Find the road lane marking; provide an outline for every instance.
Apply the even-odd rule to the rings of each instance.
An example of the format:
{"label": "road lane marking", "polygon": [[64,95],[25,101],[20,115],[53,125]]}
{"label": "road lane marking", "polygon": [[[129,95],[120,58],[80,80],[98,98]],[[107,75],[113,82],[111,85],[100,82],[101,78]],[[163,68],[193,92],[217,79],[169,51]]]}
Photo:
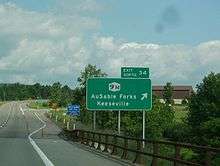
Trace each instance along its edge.
{"label": "road lane marking", "polygon": [[29,134],[28,138],[31,144],[40,157],[43,161],[46,166],[54,166],[54,165],[47,157],[43,152],[37,145],[33,139],[31,137],[32,135],[38,132],[42,129],[46,127],[46,123],[35,113],[34,114],[44,125],[38,129]]}

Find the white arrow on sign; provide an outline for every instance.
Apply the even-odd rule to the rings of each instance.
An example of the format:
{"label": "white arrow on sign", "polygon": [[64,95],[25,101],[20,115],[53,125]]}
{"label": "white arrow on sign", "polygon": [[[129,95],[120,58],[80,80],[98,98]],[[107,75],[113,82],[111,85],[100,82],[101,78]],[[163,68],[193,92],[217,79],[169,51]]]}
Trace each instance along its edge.
{"label": "white arrow on sign", "polygon": [[146,98],[147,100],[148,94],[149,93],[143,93],[142,96],[141,100],[144,100]]}

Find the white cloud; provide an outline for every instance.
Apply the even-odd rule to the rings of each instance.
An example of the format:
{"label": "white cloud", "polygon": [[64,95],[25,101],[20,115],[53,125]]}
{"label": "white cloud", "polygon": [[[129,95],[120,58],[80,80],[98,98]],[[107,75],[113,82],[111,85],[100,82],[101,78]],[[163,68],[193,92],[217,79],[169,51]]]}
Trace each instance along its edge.
{"label": "white cloud", "polygon": [[101,37],[96,39],[96,44],[97,48],[104,49],[102,50],[106,50],[109,51],[107,50],[111,51],[112,49],[112,51],[117,47],[114,42],[113,39],[113,37]]}
{"label": "white cloud", "polygon": [[6,42],[10,38],[14,38],[13,42],[14,47],[9,49],[6,55],[0,55],[0,65],[1,75],[0,80],[13,82],[18,80],[24,83],[26,82],[30,83],[31,82],[49,80],[54,81],[62,80],[66,79],[73,80],[74,77],[72,73],[80,71],[83,66],[87,63],[89,52],[85,46],[83,35],[92,29],[98,28],[99,24],[97,20],[90,17],[81,17],[77,15],[71,15],[65,16],[59,15],[55,15],[48,13],[31,12],[17,7],[11,4],[4,5],[0,5],[0,36],[4,36],[6,38],[0,38],[0,41]]}
{"label": "white cloud", "polygon": [[[136,43],[132,42],[128,43],[121,42],[120,44],[115,40],[111,37],[111,47],[103,47],[103,44],[97,45],[99,50],[97,54],[101,54],[102,59],[98,60],[105,63],[103,66],[107,66],[106,71],[111,75],[115,75],[120,76],[120,67],[124,65],[127,66],[145,66],[150,67],[151,75],[154,83],[164,83],[168,81],[180,84],[191,84],[195,85],[196,82],[201,80],[204,75],[211,71],[218,72],[220,71],[220,41],[211,41],[200,44],[196,46],[178,45],[163,45],[148,43]],[[109,36],[105,39],[101,36],[101,41],[109,41]]]}
{"label": "white cloud", "polygon": [[[194,84],[210,71],[220,72],[220,40],[205,42],[195,46],[179,45],[174,44],[170,45],[165,45],[150,43],[127,42],[116,39],[110,36],[107,37],[96,35],[100,27],[100,22],[96,17],[81,15],[76,11],[59,13],[58,11],[46,13],[34,12],[19,8],[15,5],[9,4],[6,5],[0,5],[0,43],[6,43],[7,47],[3,48],[7,50],[0,53],[0,81],[11,82],[34,83],[34,82],[51,83],[55,81],[59,81],[73,86],[81,70],[89,63],[95,64],[100,67],[111,76],[120,76],[120,67],[125,65],[130,66],[146,66],[150,68],[150,74],[154,84],[160,84],[169,81],[180,84]],[[86,6],[90,3],[94,5],[88,6],[98,11],[95,1],[89,0],[78,4],[78,7],[85,5],[84,10],[94,11]],[[71,0],[68,5],[72,5]],[[64,6],[60,9],[64,10]]]}

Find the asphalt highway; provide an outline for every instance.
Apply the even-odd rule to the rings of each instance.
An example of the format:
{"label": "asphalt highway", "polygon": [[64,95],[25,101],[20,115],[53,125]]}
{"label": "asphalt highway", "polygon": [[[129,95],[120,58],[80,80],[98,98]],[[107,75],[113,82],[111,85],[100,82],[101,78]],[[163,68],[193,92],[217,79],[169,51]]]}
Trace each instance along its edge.
{"label": "asphalt highway", "polygon": [[[0,166],[39,166],[44,165],[51,166],[55,165],[56,166],[118,166],[122,164],[121,162],[110,159],[107,158],[82,148],[81,148],[76,144],[64,140],[58,135],[61,131],[56,125],[43,115],[46,110],[34,110],[27,108],[27,107],[25,102],[11,102],[0,106]],[[42,132],[42,127],[43,129],[43,135]]]}

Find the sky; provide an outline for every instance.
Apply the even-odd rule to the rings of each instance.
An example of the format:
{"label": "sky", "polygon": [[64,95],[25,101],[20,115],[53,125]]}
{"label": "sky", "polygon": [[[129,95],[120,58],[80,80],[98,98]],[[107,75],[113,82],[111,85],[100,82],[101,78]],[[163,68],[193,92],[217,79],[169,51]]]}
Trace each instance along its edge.
{"label": "sky", "polygon": [[37,82],[44,84],[51,84],[58,81],[74,88],[77,84],[77,78],[86,65],[90,63],[100,68],[111,77],[120,77],[120,70],[121,66],[141,66],[150,68],[150,77],[154,85],[161,85],[167,82],[171,82],[176,85],[190,85],[194,86],[201,81],[204,76],[211,72],[220,73],[220,0],[207,1],[197,0],[169,0],[165,1],[157,0],[140,0],[136,1],[122,0],[37,0],[0,0],[0,82],[9,83],[19,82],[26,84],[33,84]]}

